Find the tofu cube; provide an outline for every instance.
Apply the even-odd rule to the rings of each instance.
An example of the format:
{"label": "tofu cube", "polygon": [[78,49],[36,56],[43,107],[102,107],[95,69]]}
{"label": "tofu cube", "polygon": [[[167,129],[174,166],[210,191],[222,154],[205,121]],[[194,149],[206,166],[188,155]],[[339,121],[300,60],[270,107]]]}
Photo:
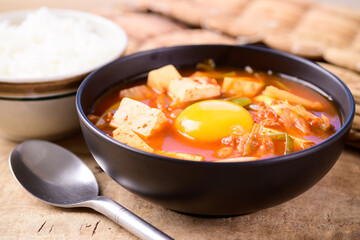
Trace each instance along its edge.
{"label": "tofu cube", "polygon": [[144,140],[140,138],[137,134],[132,131],[130,127],[126,124],[123,124],[115,130],[113,132],[113,138],[118,141],[132,147],[145,151],[149,152],[153,152],[153,149],[149,146],[148,146]]}
{"label": "tofu cube", "polygon": [[233,95],[249,97],[253,97],[259,93],[263,88],[264,87],[264,83],[260,81],[257,81],[253,78],[245,77],[225,77],[222,86],[222,92],[229,93],[227,94]]}
{"label": "tofu cube", "polygon": [[151,88],[159,92],[160,93],[166,92],[168,89],[169,84],[172,79],[181,78],[181,75],[173,65],[166,65],[164,67],[150,71],[148,75],[147,81],[147,85]]}
{"label": "tofu cube", "polygon": [[125,124],[130,125],[131,130],[140,135],[141,137],[146,138],[150,137],[155,132],[159,130],[164,127],[168,120],[162,111],[158,109],[149,107],[145,104],[138,101],[127,98],[123,98],[118,109],[115,113],[110,123],[110,125],[117,128]]}
{"label": "tofu cube", "polygon": [[214,97],[220,96],[220,87],[215,79],[206,77],[184,77],[171,80],[169,85],[168,94],[173,99],[178,103],[187,102]]}

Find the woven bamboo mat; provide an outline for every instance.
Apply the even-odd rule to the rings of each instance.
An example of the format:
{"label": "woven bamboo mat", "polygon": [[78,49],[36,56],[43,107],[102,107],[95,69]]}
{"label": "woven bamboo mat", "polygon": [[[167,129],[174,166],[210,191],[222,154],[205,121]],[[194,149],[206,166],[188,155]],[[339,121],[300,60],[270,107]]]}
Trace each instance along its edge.
{"label": "woven bamboo mat", "polygon": [[122,26],[129,36],[129,44],[125,54],[161,47],[188,44],[246,44],[253,43],[264,44],[272,48],[284,51],[318,61],[325,68],[336,75],[345,82],[354,95],[356,103],[356,115],[348,141],[349,145],[360,148],[360,10],[356,10],[342,6],[315,3],[309,0],[228,0],[224,1],[210,0],[120,0],[107,5],[105,4],[100,8],[93,9],[92,12],[108,18]]}

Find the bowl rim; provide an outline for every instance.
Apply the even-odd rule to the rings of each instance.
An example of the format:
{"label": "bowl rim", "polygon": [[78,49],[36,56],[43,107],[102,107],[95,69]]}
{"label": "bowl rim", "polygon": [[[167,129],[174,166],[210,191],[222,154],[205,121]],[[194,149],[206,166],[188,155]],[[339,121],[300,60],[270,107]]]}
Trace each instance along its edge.
{"label": "bowl rim", "polygon": [[60,92],[61,93],[52,94],[38,95],[30,96],[4,96],[0,95],[0,102],[3,101],[28,101],[26,102],[33,101],[37,101],[52,100],[64,98],[69,97],[76,96],[77,92],[77,89],[73,89],[75,90]]}
{"label": "bowl rim", "polygon": [[[344,82],[332,73],[315,62],[305,58],[288,53],[263,46],[253,45],[237,45],[215,44],[200,44],[198,45],[183,45],[153,49],[136,53],[122,57],[102,67],[88,75],[79,87],[76,96],[76,109],[81,121],[83,122],[90,131],[106,141],[109,141],[117,146],[121,147],[133,152],[163,161],[174,161],[184,164],[209,166],[207,167],[218,166],[231,167],[240,165],[245,166],[250,166],[277,164],[286,161],[294,161],[314,152],[323,147],[332,143],[345,134],[350,129],[355,113],[355,104],[353,96],[351,92]],[[144,151],[127,145],[118,141],[103,133],[90,122],[85,113],[81,105],[81,98],[83,90],[89,80],[100,71],[112,66],[128,59],[135,58],[150,54],[184,48],[195,48],[198,47],[229,47],[249,49],[257,51],[264,51],[272,54],[279,55],[286,58],[291,58],[304,64],[309,65],[326,74],[327,74],[344,87],[350,100],[350,107],[351,109],[348,118],[343,120],[344,122],[340,129],[334,134],[322,142],[304,150],[299,151],[286,155],[261,159],[254,161],[224,162],[198,161],[192,161],[169,157]],[[322,91],[326,92],[319,87]]]}
{"label": "bowl rim", "polygon": [[23,10],[6,12],[0,14],[0,21],[8,20],[11,24],[11,19],[18,18],[24,19],[28,13],[34,12],[42,8],[46,8],[49,12],[53,13],[57,16],[66,16],[72,18],[79,19],[83,19],[91,25],[94,23],[100,24],[104,27],[111,28],[112,31],[117,33],[119,37],[116,45],[114,45],[118,47],[115,52],[114,50],[111,56],[101,63],[79,70],[63,74],[50,76],[25,78],[23,77],[8,77],[0,76],[0,83],[13,84],[11,85],[30,84],[43,84],[47,83],[50,84],[53,82],[61,81],[65,81],[69,79],[88,74],[97,69],[110,63],[118,58],[122,55],[126,48],[128,43],[128,37],[125,31],[119,25],[112,21],[101,16],[83,11],[66,9],[41,7],[41,8]]}

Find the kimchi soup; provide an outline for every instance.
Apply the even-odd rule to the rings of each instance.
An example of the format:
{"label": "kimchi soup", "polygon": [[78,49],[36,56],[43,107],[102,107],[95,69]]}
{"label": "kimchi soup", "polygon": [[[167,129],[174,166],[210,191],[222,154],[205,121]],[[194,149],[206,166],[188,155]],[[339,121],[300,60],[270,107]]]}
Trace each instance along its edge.
{"label": "kimchi soup", "polygon": [[335,133],[341,126],[340,116],[336,108],[329,98],[321,94],[303,81],[291,79],[278,73],[257,71],[249,67],[242,69],[216,67],[211,59],[198,64],[192,69],[176,69],[172,64],[150,71],[143,81],[136,81],[140,85],[120,85],[110,90],[97,101],[88,117],[95,126],[109,136],[127,145],[145,151],[170,157],[195,161],[232,162],[237,161],[250,161],[277,156],[285,155],[306,149],[320,143]]}

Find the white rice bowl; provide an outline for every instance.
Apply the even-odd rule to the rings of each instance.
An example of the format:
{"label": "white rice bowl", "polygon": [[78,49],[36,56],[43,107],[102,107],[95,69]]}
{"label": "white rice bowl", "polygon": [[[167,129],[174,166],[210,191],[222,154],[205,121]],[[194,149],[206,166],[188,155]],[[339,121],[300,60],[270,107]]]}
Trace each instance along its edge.
{"label": "white rice bowl", "polygon": [[79,130],[79,124],[75,104],[76,89],[87,74],[121,56],[127,44],[127,38],[125,32],[116,24],[100,16],[77,11],[41,8],[37,10],[18,11],[0,14],[0,109],[3,113],[0,119],[0,136],[17,141],[35,138],[53,140],[65,137]]}
{"label": "white rice bowl", "polygon": [[20,11],[0,14],[0,82],[18,83],[41,82],[55,81],[86,74],[114,60],[120,56],[126,47],[127,39],[125,32],[117,25],[109,20],[95,15],[77,11],[41,8],[37,10]]}

